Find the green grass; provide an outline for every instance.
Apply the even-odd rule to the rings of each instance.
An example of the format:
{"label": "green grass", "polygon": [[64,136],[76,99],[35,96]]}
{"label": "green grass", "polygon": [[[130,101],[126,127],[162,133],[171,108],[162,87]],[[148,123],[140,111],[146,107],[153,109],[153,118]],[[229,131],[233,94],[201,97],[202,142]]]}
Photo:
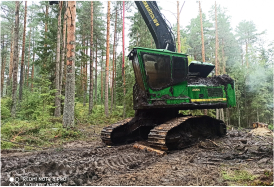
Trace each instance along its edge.
{"label": "green grass", "polygon": [[250,181],[251,179],[251,181],[255,179],[257,177],[244,170],[236,170],[229,173],[225,171],[222,172],[222,176],[224,180],[233,181],[248,181],[246,180]]}
{"label": "green grass", "polygon": [[[15,143],[20,143],[26,145],[30,145],[46,147],[50,147],[55,143],[60,142],[57,140],[64,139],[71,139],[76,138],[81,136],[81,132],[76,129],[72,130],[73,129],[67,129],[63,128],[61,123],[54,123],[49,120],[47,123],[42,123],[38,121],[26,121],[15,119],[17,120],[12,120],[6,123],[1,125],[1,133],[2,137],[1,146],[2,149],[9,149],[13,148],[22,147],[22,146]],[[6,140],[11,141],[11,142],[4,141]],[[27,146],[30,150],[32,148]]]}

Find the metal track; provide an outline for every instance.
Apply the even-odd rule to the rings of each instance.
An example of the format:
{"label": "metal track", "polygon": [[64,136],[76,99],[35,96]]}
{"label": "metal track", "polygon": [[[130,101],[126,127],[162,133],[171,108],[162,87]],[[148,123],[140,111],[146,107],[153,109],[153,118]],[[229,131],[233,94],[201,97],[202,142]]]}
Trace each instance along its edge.
{"label": "metal track", "polygon": [[[174,118],[169,120],[160,119],[161,117],[157,120],[153,118],[146,118],[146,119],[137,117],[133,118],[128,118],[126,119],[106,127],[101,131],[101,137],[102,141],[108,145],[118,144],[132,141],[132,140],[136,141],[141,133],[146,134],[147,142],[150,147],[165,151],[173,149],[178,149],[186,147],[196,142],[200,139],[204,138],[208,138],[217,136],[221,136],[226,134],[226,127],[223,121],[212,118],[208,116],[178,116]],[[141,128],[145,127],[149,127],[148,132]],[[140,129],[137,131],[135,130]]]}
{"label": "metal track", "polygon": [[[102,141],[108,145],[112,145],[114,142],[113,143],[113,138],[112,134],[114,130],[118,128],[123,126],[127,126],[129,123],[133,118],[128,118],[126,119],[121,121],[108,126],[104,128],[103,129],[101,132],[101,137]],[[122,131],[121,133],[123,133]]]}
{"label": "metal track", "polygon": [[190,118],[196,117],[194,116],[188,116],[186,117],[182,117],[175,119],[169,121],[156,127],[150,131],[148,138],[148,142],[152,147],[156,147],[167,152],[168,148],[166,144],[166,138],[167,134],[172,128],[176,127],[186,120]]}
{"label": "metal track", "polygon": [[212,118],[208,116],[186,116],[184,117],[179,117],[166,122],[166,123],[160,125],[151,130],[148,136],[148,142],[150,146],[161,150],[166,151],[172,149],[181,147],[185,147],[195,142],[200,138],[211,136],[221,136],[226,134],[226,127],[223,121]]}

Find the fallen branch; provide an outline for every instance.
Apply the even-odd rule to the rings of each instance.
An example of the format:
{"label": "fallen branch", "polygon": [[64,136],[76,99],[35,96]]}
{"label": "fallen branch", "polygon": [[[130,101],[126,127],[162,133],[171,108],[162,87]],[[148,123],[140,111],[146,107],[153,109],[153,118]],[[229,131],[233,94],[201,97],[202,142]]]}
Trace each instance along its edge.
{"label": "fallen branch", "polygon": [[18,138],[19,134],[20,134],[24,131],[21,131],[13,137],[12,140],[9,141],[14,142],[17,136]]}
{"label": "fallen branch", "polygon": [[213,141],[209,139],[206,139],[206,140],[211,142],[218,147],[220,147],[218,144]]}

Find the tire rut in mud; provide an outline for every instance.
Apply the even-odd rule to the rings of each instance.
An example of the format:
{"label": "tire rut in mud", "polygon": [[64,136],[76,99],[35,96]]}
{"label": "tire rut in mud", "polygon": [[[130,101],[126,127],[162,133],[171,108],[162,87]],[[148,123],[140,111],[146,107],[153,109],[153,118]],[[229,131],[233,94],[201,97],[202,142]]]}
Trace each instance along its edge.
{"label": "tire rut in mud", "polygon": [[9,179],[12,177],[19,179],[19,185],[34,185],[38,183],[70,185],[92,185],[104,175],[121,174],[144,169],[152,163],[156,161],[159,157],[154,154],[136,150],[132,148],[132,145],[124,145],[117,147],[108,147],[86,148],[80,148],[72,150],[54,151],[48,152],[44,151],[31,155],[26,156],[4,157],[1,158],[1,185],[9,185],[10,183]]}

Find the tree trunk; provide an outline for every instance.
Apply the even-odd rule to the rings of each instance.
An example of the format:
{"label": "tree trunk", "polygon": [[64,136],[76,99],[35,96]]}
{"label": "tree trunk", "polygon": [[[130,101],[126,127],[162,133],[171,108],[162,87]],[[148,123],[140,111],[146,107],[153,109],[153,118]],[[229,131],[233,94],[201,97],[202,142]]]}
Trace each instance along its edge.
{"label": "tree trunk", "polygon": [[[85,89],[84,96],[86,101],[86,99],[88,84],[88,80],[87,71],[88,67],[87,69],[88,66],[87,59],[85,61]],[[86,47],[85,51],[85,55],[88,56],[88,50]],[[88,46],[88,41],[87,39],[86,46]]]}
{"label": "tree trunk", "polygon": [[223,121],[225,121],[224,116],[224,112],[223,108],[221,109],[220,110],[220,119]]}
{"label": "tree trunk", "polygon": [[[89,90],[90,88],[89,93],[89,114],[93,113],[92,112],[93,104],[93,1],[91,1],[91,30],[90,47],[90,83]],[[96,51],[96,59],[97,57],[97,49]]]}
{"label": "tree trunk", "polygon": [[28,59],[28,63],[26,75],[26,82],[27,88],[29,86],[28,81],[29,75],[29,71],[30,57],[30,47],[31,41],[30,43],[31,35],[31,28],[30,26],[29,37],[29,50]]}
{"label": "tree trunk", "polygon": [[246,42],[246,64],[248,68],[248,42]]}
{"label": "tree trunk", "polygon": [[103,48],[102,50],[102,54],[101,52],[102,57],[101,66],[101,104],[103,100]]}
{"label": "tree trunk", "polygon": [[[201,32],[201,38],[202,42],[201,40],[202,44],[202,59],[204,63],[205,61],[205,53],[204,42],[203,27],[202,17],[201,4],[199,0],[199,6],[200,18]],[[203,111],[204,115],[207,115],[207,109],[204,109]]]}
{"label": "tree trunk", "polygon": [[[244,89],[245,101],[245,110],[246,120],[246,124],[247,122],[246,127],[248,124],[248,116],[249,112],[248,111],[247,98],[246,93],[247,95],[246,90],[247,89]],[[245,80],[246,82],[246,77]]]}
{"label": "tree trunk", "polygon": [[[117,55],[115,52],[115,72],[114,81],[115,79],[114,88],[114,97],[113,95],[114,99],[114,109],[116,109],[116,77],[117,71],[116,70],[117,62],[116,64],[117,60],[116,54]],[[117,41],[118,43],[118,40]]]}
{"label": "tree trunk", "polygon": [[43,62],[43,67],[45,68],[46,67],[47,55],[46,56],[47,50],[47,45],[46,41],[47,37],[47,33],[48,27],[47,28],[48,24],[47,26],[48,22],[47,20],[48,18],[48,5],[46,5],[45,20],[46,18],[45,25],[45,34],[44,32],[45,36],[45,40],[44,49],[44,54],[45,56]]}
{"label": "tree trunk", "polygon": [[259,118],[258,107],[256,109],[257,118],[257,122],[259,122]]}
{"label": "tree trunk", "polygon": [[[6,54],[3,54],[2,57],[1,72],[1,97],[3,97],[4,91],[3,92],[4,82],[4,76],[6,64]],[[6,49],[5,48],[4,43],[5,35],[3,35],[2,46],[3,47],[2,50]]]}
{"label": "tree trunk", "polygon": [[181,49],[180,36],[180,18],[179,5],[179,1],[177,1],[177,37],[178,49],[178,53],[181,53]]}
{"label": "tree trunk", "polygon": [[55,108],[54,115],[55,117],[59,117],[61,114],[61,97],[60,80],[60,76],[59,78],[60,72],[60,45],[61,27],[61,22],[62,6],[62,2],[61,0],[59,4],[58,19],[57,42],[56,60],[55,78],[55,90],[56,88],[55,97]]}
{"label": "tree trunk", "polygon": [[80,75],[81,89],[83,93],[83,62],[81,58],[80,64],[81,62],[80,67]]}
{"label": "tree trunk", "polygon": [[106,51],[106,68],[105,85],[105,114],[108,118],[109,115],[108,102],[108,91],[109,75],[109,53],[110,49],[108,48],[110,48],[109,44],[110,32],[110,1],[108,1],[108,5],[107,20],[107,42],[106,46],[107,44]]}
{"label": "tree trunk", "polygon": [[94,101],[95,99],[95,105],[97,102],[97,43],[98,45],[97,41],[97,37],[96,39],[96,50],[95,55],[96,53],[95,60],[95,96]]}
{"label": "tree trunk", "polygon": [[[83,106],[87,105],[86,104],[86,65],[85,58],[82,63],[83,63],[83,71],[82,78],[83,94]],[[87,46],[85,44],[85,37],[83,33],[82,37],[83,35],[82,41],[83,47]],[[85,49],[83,49],[83,55],[85,55]]]}
{"label": "tree trunk", "polygon": [[114,72],[115,56],[115,47],[116,43],[115,45],[116,39],[116,33],[117,21],[117,17],[118,11],[116,6],[116,12],[115,21],[114,36],[113,51],[113,58],[112,71],[113,69],[112,74],[112,85],[111,90],[112,88],[111,93],[111,111],[112,113],[113,105],[113,96],[114,92],[113,94],[114,90]]}
{"label": "tree trunk", "polygon": [[238,114],[238,126],[241,127],[240,119],[241,115],[240,114],[240,110],[239,103],[237,104]]}
{"label": "tree trunk", "polygon": [[60,78],[60,91],[62,91],[63,80],[64,72],[64,63],[65,59],[66,47],[66,25],[67,15],[66,17],[67,11],[66,5],[65,3],[66,3],[64,0],[65,11],[65,13],[63,19],[63,29],[62,44],[62,54],[61,61],[60,65],[61,63]]}
{"label": "tree trunk", "polygon": [[219,49],[218,40],[218,33],[217,18],[217,11],[216,0],[215,2],[215,74],[218,75],[218,47]]}
{"label": "tree trunk", "polygon": [[24,22],[23,38],[22,52],[21,63],[20,78],[19,94],[19,101],[21,101],[23,96],[23,90],[24,74],[24,63],[25,47],[25,41],[26,29],[26,25],[27,9],[27,1],[25,1],[25,7]]}
{"label": "tree trunk", "polygon": [[[84,99],[85,103],[84,101],[85,105],[83,106],[86,106],[87,93],[88,87],[88,62],[89,61],[85,60],[85,86],[84,95]],[[86,57],[88,54],[88,49],[84,49]],[[84,45],[87,46],[88,46],[88,42]],[[85,40],[84,43],[86,42]]]}
{"label": "tree trunk", "polygon": [[223,74],[226,74],[226,63],[225,58],[224,45],[225,47],[224,42],[222,38],[222,52],[223,66]]}
{"label": "tree trunk", "polygon": [[15,17],[14,34],[14,47],[13,64],[13,76],[12,93],[12,100],[11,115],[14,119],[16,115],[16,109],[17,91],[17,80],[18,62],[18,43],[19,25],[19,1],[16,1]]}
{"label": "tree trunk", "polygon": [[[14,31],[14,26],[12,27],[11,40],[10,55],[9,69],[9,73],[7,83],[7,89],[5,90],[9,90],[8,89],[10,86],[12,76],[13,66],[13,55],[14,51],[13,53],[14,49],[14,35],[13,37]],[[10,92],[7,91],[7,96],[8,95],[10,95]]]}
{"label": "tree trunk", "polygon": [[126,111],[125,100],[126,91],[125,84],[125,64],[124,59],[125,61],[125,54],[124,56],[125,50],[125,25],[124,21],[125,17],[125,3],[123,0],[123,34],[122,32],[123,36],[123,56],[122,60],[123,62],[122,67],[123,83],[124,92],[122,93],[124,93],[123,102],[123,118],[125,118]]}
{"label": "tree trunk", "polygon": [[35,44],[33,40],[33,61],[32,67],[31,80],[32,80],[31,85],[31,91],[33,91],[33,87],[34,75],[34,64],[35,58],[34,45],[35,47],[34,43]]}
{"label": "tree trunk", "polygon": [[[215,75],[219,75],[219,71],[218,58],[218,52],[219,46],[218,43],[219,45],[218,41],[219,43],[218,38],[218,33],[217,18],[217,11],[216,0],[215,2]],[[216,119],[219,119],[219,109],[216,109]]]}
{"label": "tree trunk", "polygon": [[[222,40],[222,59],[223,63],[222,61],[222,66],[223,70],[222,68],[222,73],[225,74],[225,63],[226,65],[225,60],[224,45],[223,38]],[[220,119],[224,121],[224,109],[222,108],[223,109],[219,109],[221,114],[223,115],[221,116],[222,118]]]}
{"label": "tree trunk", "polygon": [[204,42],[203,27],[202,17],[201,4],[199,0],[199,4],[200,18],[201,32],[202,47],[202,59],[204,63],[205,61],[205,53]]}
{"label": "tree trunk", "polygon": [[70,11],[67,11],[68,16],[67,27],[67,67],[65,91],[64,111],[63,116],[63,126],[68,128],[70,127],[74,127],[74,116],[75,96],[75,35],[76,27],[75,23],[76,13],[76,1],[68,1],[68,7]]}

